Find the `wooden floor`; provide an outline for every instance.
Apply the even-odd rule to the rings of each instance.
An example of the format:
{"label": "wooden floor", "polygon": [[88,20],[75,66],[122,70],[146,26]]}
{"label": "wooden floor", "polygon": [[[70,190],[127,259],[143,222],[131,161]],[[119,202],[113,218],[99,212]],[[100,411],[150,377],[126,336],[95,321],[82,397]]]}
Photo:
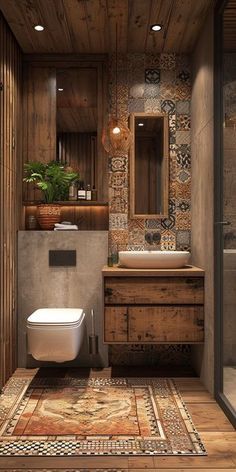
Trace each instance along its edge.
{"label": "wooden floor", "polygon": [[[236,471],[236,432],[218,405],[197,378],[186,378],[180,377],[175,379],[177,385],[203,441],[208,453],[206,457],[176,457],[171,456],[141,457],[40,457],[33,458],[27,457],[0,457],[0,471],[25,471],[29,472],[56,471],[81,472],[114,471],[121,472],[125,471],[140,472],[154,471],[159,472],[182,472],[187,471],[196,472],[205,471],[223,472],[227,470]],[[111,369],[104,369],[101,371],[90,371],[89,376],[111,377]],[[37,371],[31,370],[18,369],[14,375],[24,377],[33,376]],[[144,376],[144,372],[140,371],[140,376]],[[78,374],[78,368],[75,373]]]}

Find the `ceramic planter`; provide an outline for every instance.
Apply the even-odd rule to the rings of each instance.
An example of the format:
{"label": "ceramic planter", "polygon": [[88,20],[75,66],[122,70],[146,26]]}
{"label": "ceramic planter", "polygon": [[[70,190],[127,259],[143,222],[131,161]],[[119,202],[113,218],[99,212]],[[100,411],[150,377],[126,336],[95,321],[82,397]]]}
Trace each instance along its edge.
{"label": "ceramic planter", "polygon": [[61,208],[59,205],[53,204],[41,204],[37,206],[37,219],[41,229],[46,230],[53,230],[54,228],[55,223],[59,223],[61,219]]}

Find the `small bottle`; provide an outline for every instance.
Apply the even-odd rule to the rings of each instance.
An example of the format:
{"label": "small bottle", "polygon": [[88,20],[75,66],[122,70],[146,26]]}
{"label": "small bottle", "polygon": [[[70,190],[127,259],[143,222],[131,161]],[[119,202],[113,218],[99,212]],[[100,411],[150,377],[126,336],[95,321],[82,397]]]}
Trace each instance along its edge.
{"label": "small bottle", "polygon": [[86,200],[90,200],[88,201],[92,200],[92,196],[91,187],[88,183],[87,187],[86,196]]}
{"label": "small bottle", "polygon": [[79,186],[78,193],[78,200],[85,200],[86,198],[86,192],[84,187],[84,183],[85,182],[81,181]]}
{"label": "small bottle", "polygon": [[92,201],[96,201],[97,199],[97,191],[95,187],[95,185],[94,185],[91,193]]}
{"label": "small bottle", "polygon": [[72,182],[69,187],[69,201],[73,201],[77,200],[77,186],[76,182]]}

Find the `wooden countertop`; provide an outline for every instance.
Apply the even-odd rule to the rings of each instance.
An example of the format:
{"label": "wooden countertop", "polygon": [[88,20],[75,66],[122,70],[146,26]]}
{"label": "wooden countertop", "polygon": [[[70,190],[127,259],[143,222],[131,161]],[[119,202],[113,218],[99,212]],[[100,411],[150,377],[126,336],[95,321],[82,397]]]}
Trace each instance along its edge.
{"label": "wooden countertop", "polygon": [[163,276],[185,276],[200,277],[204,277],[205,273],[203,269],[190,265],[186,266],[187,267],[176,269],[141,269],[127,268],[116,266],[111,267],[105,266],[103,267],[102,272],[103,276],[112,276],[116,277],[123,276],[134,276],[132,277],[145,276],[156,276],[154,277]]}

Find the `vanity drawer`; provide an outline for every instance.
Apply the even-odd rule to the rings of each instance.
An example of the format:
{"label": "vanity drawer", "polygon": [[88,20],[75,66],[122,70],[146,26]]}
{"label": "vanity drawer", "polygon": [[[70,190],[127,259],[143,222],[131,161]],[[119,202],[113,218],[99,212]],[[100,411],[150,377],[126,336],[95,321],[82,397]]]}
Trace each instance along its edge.
{"label": "vanity drawer", "polygon": [[128,307],[105,307],[104,314],[104,342],[128,342]]}
{"label": "vanity drawer", "polygon": [[204,277],[106,277],[104,281],[105,297],[105,304],[176,304],[204,304]]}
{"label": "vanity drawer", "polygon": [[128,342],[137,343],[187,343],[202,342],[204,339],[204,310],[203,306],[185,306],[160,306],[152,307],[148,306],[144,307],[129,307],[128,312]]}

